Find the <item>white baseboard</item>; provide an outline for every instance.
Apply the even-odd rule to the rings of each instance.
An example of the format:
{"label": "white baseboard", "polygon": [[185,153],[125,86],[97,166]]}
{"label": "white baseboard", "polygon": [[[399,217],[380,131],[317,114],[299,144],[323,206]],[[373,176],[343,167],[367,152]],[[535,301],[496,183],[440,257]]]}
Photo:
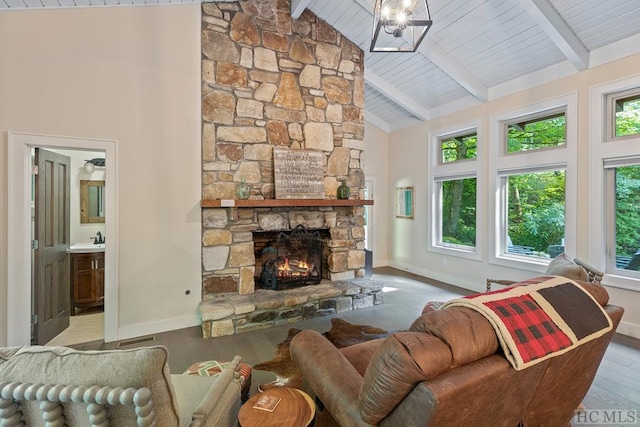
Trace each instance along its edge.
{"label": "white baseboard", "polygon": [[391,261],[389,266],[397,269],[429,278],[455,286],[476,292],[484,292],[486,288],[486,282],[483,280],[479,280],[478,282],[472,281],[461,280],[455,277],[436,273],[430,270],[423,269],[413,266]]}
{"label": "white baseboard", "polygon": [[155,322],[142,323],[118,328],[117,333],[117,340],[120,341],[127,339],[176,330],[200,325],[200,319],[198,315],[194,314],[193,316],[184,316],[165,319]]}
{"label": "white baseboard", "polygon": [[630,322],[621,321],[621,322],[615,332],[625,335],[638,339],[640,339],[640,325],[629,323]]}

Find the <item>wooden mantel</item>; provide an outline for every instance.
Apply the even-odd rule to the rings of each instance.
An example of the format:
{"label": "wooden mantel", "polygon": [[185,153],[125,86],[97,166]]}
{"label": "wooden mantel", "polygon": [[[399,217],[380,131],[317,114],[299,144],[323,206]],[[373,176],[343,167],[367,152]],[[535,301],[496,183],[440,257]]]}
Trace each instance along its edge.
{"label": "wooden mantel", "polygon": [[201,207],[206,208],[229,207],[247,208],[270,207],[327,207],[350,206],[374,205],[374,200],[348,199],[343,200],[341,199],[268,199],[264,200],[256,199],[248,199],[244,200],[236,199],[203,199],[201,202]]}

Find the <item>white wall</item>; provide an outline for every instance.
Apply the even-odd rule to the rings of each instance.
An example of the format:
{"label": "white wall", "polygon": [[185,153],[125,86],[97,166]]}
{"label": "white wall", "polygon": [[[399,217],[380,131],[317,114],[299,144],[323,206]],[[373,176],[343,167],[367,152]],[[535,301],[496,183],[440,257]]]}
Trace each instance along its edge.
{"label": "white wall", "polygon": [[364,169],[366,180],[373,180],[373,194],[374,204],[372,209],[373,213],[371,220],[373,225],[372,247],[373,255],[373,267],[389,266],[388,239],[389,209],[387,209],[389,201],[388,195],[389,191],[388,181],[389,171],[389,163],[387,154],[389,150],[389,135],[365,120],[365,150]]}
{"label": "white wall", "polygon": [[[484,104],[426,122],[412,128],[395,132],[389,135],[389,188],[390,196],[395,186],[413,185],[416,191],[415,220],[400,219],[390,216],[389,247],[390,265],[399,268],[478,291],[485,289],[485,278],[524,279],[542,271],[521,270],[488,263],[487,245],[481,248],[482,261],[473,261],[457,257],[427,252],[427,225],[430,219],[426,197],[428,155],[428,131],[449,128],[478,119],[483,125],[479,140],[489,144],[489,117],[500,113],[573,92],[578,92],[578,181],[577,253],[571,254],[597,267],[599,262],[589,248],[589,228],[601,226],[589,223],[589,126],[592,119],[589,115],[589,95],[591,87],[633,75],[640,69],[640,55],[634,55],[560,80],[484,103]],[[626,311],[620,331],[640,338],[640,283],[637,292],[614,288],[608,288],[612,303],[625,307]],[[486,144],[482,150],[485,183],[489,178],[488,158],[489,148]],[[485,215],[480,226],[487,230],[492,219]],[[489,207],[489,195],[486,190],[483,195],[483,205]]]}
{"label": "white wall", "polygon": [[[200,210],[201,167],[200,106],[200,4],[186,4],[142,7],[71,9],[6,12],[0,14],[0,128],[4,136],[0,153],[0,231],[4,237],[7,231],[7,149],[6,131],[118,140],[118,156],[113,165],[118,177],[118,234],[110,237],[118,246],[118,339],[199,324],[198,305],[201,293]],[[0,346],[6,341],[6,267],[7,251],[6,238],[0,240]]]}

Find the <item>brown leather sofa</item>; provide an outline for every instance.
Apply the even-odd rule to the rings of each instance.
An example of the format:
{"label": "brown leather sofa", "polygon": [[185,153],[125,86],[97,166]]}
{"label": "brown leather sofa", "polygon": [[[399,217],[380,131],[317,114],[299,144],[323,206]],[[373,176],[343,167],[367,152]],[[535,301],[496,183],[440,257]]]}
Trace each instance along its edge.
{"label": "brown leather sofa", "polygon": [[493,328],[481,314],[464,307],[452,307],[425,313],[416,319],[407,332],[399,332],[388,337],[355,345],[338,350],[318,332],[307,330],[296,335],[291,344],[291,355],[320,403],[315,425],[366,426],[461,426],[488,427],[507,426],[550,427],[569,426],[574,413],[589,389],[605,351],[621,319],[624,309],[608,304],[608,295],[602,286],[581,282],[604,308],[611,318],[614,328],[604,335],[559,356],[548,359],[517,372],[504,356]]}

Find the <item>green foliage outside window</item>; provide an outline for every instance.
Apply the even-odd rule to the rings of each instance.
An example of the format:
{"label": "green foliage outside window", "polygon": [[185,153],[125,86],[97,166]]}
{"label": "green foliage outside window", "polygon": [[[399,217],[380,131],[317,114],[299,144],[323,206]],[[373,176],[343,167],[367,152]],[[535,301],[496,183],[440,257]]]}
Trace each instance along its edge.
{"label": "green foliage outside window", "polygon": [[513,244],[530,247],[531,251],[530,255],[543,256],[548,256],[550,245],[561,245],[565,229],[565,170],[556,170],[508,176],[508,234]]}
{"label": "green foliage outside window", "polygon": [[564,113],[560,113],[542,118],[510,124],[507,127],[507,153],[513,153],[563,145],[566,143],[566,118]]}
{"label": "green foliage outside window", "polygon": [[627,262],[621,260],[630,261],[634,254],[640,250],[640,211],[638,208],[640,205],[640,165],[620,167],[616,168],[616,206],[615,210],[616,216],[616,258],[620,260],[619,267],[624,268],[629,266]]}
{"label": "green foliage outside window", "polygon": [[[619,166],[615,170],[615,219],[616,267],[634,270],[640,270],[640,260],[636,254],[640,252],[640,205],[640,165]],[[633,95],[615,100],[615,137],[634,135],[640,135],[640,94]]]}
{"label": "green foliage outside window", "polygon": [[476,242],[476,178],[466,178],[468,179],[452,180],[442,182],[442,242],[446,243],[469,246],[475,246]]}
{"label": "green foliage outside window", "polygon": [[635,135],[640,134],[640,96],[636,96],[631,98],[621,99],[616,101],[615,124],[615,136],[620,137],[620,136]]}
{"label": "green foliage outside window", "polygon": [[445,163],[468,159],[472,159],[477,157],[477,133],[467,135],[454,137],[441,141],[442,162]]}

